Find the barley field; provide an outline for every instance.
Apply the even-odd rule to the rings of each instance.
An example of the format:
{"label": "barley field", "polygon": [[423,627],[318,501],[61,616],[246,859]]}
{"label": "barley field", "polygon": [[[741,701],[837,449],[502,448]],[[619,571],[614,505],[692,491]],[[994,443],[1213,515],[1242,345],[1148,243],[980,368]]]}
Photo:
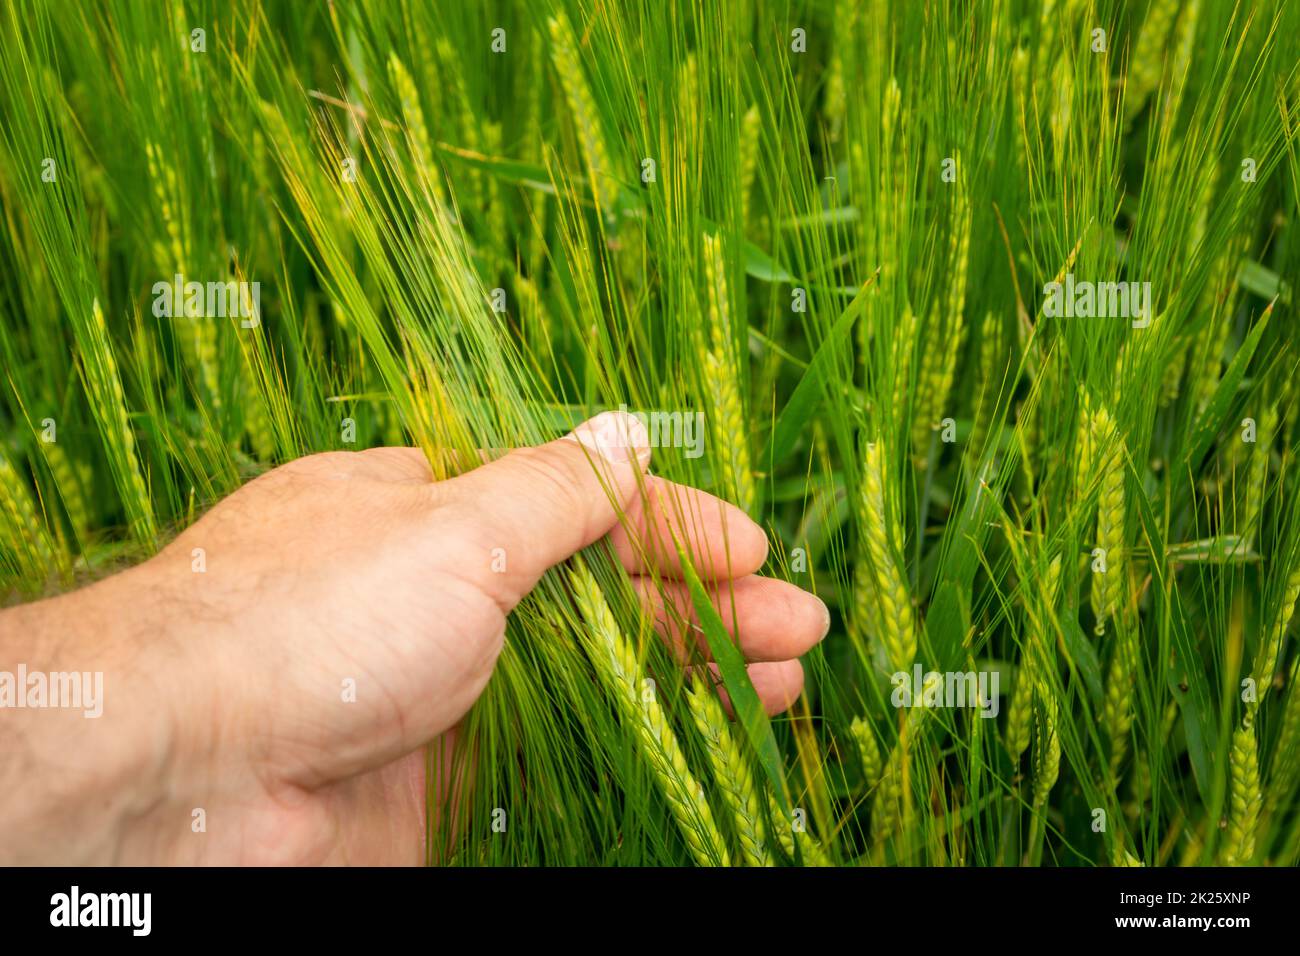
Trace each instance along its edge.
{"label": "barley field", "polygon": [[1300,858],[1300,489],[1295,288],[1300,278],[1300,4],[1276,0],[485,0],[476,3],[8,0],[0,13],[0,599],[10,604],[65,590],[146,558],[233,489],[275,465],[317,450],[419,445],[442,476],[480,450],[546,442],[601,410],[627,408],[653,424],[655,472],[733,501],[768,531],[767,573],[817,593],[833,611],[830,636],[803,659],[807,688],[787,714],[765,716],[734,642],[694,578],[689,582],[735,716],[691,680],[639,611],[625,574],[600,546],[549,573],[510,618],[505,653],[450,756],[469,783],[429,817],[427,861],[455,865],[1151,866],[1294,865]]}

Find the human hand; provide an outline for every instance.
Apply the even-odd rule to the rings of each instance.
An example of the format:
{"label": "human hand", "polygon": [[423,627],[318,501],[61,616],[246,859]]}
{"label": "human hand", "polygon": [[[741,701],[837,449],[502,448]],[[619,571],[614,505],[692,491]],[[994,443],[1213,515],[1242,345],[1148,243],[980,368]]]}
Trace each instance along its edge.
{"label": "human hand", "polygon": [[[685,541],[697,569],[720,595],[715,602],[749,660],[749,674],[769,714],[787,708],[803,688],[798,658],[825,635],[830,617],[820,600],[784,582],[754,575],[767,556],[766,536],[741,511],[711,496],[643,473],[650,449],[635,419],[606,412],[563,439],[508,454],[451,480],[436,482],[419,449],[388,448],[310,455],[261,476],[225,499],[153,559],[74,594],[0,613],[0,656],[33,667],[105,672],[104,717],[75,726],[73,713],[0,711],[21,749],[0,777],[23,771],[27,797],[0,796],[0,820],[26,818],[22,837],[7,844],[14,861],[157,863],[419,863],[425,823],[425,745],[443,746],[486,685],[502,646],[506,617],[546,570],[606,535],[668,640],[680,648],[695,639],[686,587],[674,580],[680,568],[674,538]],[[193,810],[202,808],[207,832],[191,830]]]}

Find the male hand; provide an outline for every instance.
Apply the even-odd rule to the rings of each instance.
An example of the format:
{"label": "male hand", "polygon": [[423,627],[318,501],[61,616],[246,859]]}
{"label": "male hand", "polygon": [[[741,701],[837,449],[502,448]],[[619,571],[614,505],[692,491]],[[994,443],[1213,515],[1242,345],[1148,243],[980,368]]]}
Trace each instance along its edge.
{"label": "male hand", "polygon": [[[304,864],[325,863],[420,863],[423,852],[426,744],[444,745],[486,685],[502,647],[506,616],[549,568],[606,535],[669,642],[683,651],[698,644],[674,539],[686,542],[697,569],[715,588],[717,607],[750,661],[749,675],[770,714],[788,707],[803,688],[799,657],[825,635],[830,617],[820,600],[787,583],[754,575],[768,554],[764,532],[737,509],[715,497],[645,474],[650,452],[639,422],[607,412],[554,443],[517,450],[451,480],[436,481],[418,449],[388,448],[312,455],[272,470],[226,498],[153,559],[81,591],[0,613],[0,670],[103,671],[104,716],[86,721],[79,711],[1,710],[0,855],[13,862]],[[193,831],[194,810],[203,810],[204,832]]]}

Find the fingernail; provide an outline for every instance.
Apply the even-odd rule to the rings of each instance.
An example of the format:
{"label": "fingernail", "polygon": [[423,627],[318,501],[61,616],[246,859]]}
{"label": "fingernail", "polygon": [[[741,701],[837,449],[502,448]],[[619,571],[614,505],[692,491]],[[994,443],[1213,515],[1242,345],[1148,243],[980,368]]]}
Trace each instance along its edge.
{"label": "fingernail", "polygon": [[605,411],[581,424],[563,438],[575,441],[598,453],[609,462],[621,464],[637,460],[643,465],[649,462],[651,454],[649,436],[646,427],[635,415],[622,411]]}
{"label": "fingernail", "polygon": [[831,617],[829,609],[825,602],[819,598],[817,599],[821,607],[823,622],[823,627],[821,637],[824,638],[829,632],[831,625]]}

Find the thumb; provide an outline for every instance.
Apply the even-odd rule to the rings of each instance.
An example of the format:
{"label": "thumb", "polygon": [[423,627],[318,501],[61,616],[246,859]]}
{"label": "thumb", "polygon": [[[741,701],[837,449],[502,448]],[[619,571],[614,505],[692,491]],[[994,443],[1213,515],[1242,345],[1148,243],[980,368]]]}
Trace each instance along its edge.
{"label": "thumb", "polygon": [[469,559],[469,566],[483,569],[473,577],[508,612],[537,582],[545,571],[610,532],[630,499],[637,493],[638,473],[648,465],[651,453],[648,433],[639,419],[623,411],[608,411],[591,418],[562,438],[540,446],[515,449],[501,458],[438,485],[440,502],[464,510],[467,538],[483,555]]}

